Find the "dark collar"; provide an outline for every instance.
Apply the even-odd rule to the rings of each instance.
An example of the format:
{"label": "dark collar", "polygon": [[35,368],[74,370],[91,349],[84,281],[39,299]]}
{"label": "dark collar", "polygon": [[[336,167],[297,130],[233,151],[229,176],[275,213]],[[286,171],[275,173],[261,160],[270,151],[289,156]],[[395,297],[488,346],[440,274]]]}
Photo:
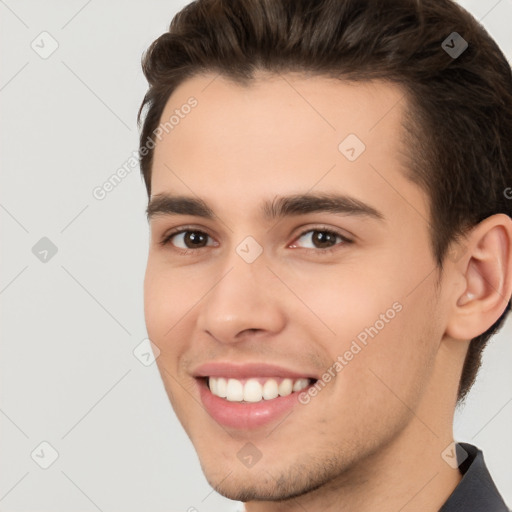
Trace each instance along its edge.
{"label": "dark collar", "polygon": [[456,447],[457,457],[458,460],[464,459],[460,465],[459,469],[463,476],[460,482],[451,495],[442,507],[439,512],[511,512],[505,504],[495,485],[485,464],[482,451],[470,444],[464,443],[458,443]]}

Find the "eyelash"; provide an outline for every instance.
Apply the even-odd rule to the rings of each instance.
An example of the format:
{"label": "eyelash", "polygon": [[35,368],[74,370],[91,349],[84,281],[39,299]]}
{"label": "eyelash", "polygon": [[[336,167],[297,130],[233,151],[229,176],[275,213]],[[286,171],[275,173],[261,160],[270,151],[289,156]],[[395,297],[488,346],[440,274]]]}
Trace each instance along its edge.
{"label": "eyelash", "polygon": [[[294,240],[297,240],[301,238],[306,234],[312,232],[322,232],[334,235],[342,240],[342,244],[338,243],[332,247],[322,249],[320,248],[300,248],[309,252],[319,253],[324,254],[333,252],[340,249],[340,245],[345,245],[352,244],[353,241],[335,230],[322,226],[319,226],[307,229],[299,234]],[[159,243],[162,246],[168,246],[174,236],[184,233],[190,232],[202,234],[209,237],[208,233],[200,230],[185,226],[183,227],[177,228],[165,236]],[[194,253],[196,253],[202,249],[206,249],[208,247],[202,247],[195,249],[184,249],[173,247],[173,250],[185,256]]]}

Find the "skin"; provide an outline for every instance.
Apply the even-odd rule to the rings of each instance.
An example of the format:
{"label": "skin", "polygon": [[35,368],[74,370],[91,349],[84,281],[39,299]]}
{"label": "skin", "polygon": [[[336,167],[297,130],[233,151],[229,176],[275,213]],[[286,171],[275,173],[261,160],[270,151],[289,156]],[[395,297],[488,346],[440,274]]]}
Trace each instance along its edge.
{"label": "skin", "polygon": [[[161,350],[157,363],[173,408],[196,449],[207,480],[223,495],[246,503],[247,512],[266,511],[438,511],[461,479],[440,455],[453,440],[452,426],[458,384],[469,339],[485,331],[502,313],[511,294],[511,219],[504,215],[490,216],[469,233],[458,261],[447,260],[443,273],[436,268],[428,233],[429,205],[426,193],[405,178],[407,148],[402,141],[405,100],[399,86],[381,82],[350,84],[321,77],[260,75],[246,88],[209,73],[186,80],[171,96],[161,119],[166,119],[193,95],[199,105],[156,144],[152,174],[152,199],[163,193],[202,198],[217,215],[213,221],[192,215],[156,215],[150,219],[151,236],[145,283],[145,315],[149,337]],[[352,340],[398,301],[403,309],[306,405],[298,404],[283,422],[248,431],[223,428],[203,409],[192,371],[209,361],[270,362],[309,375],[321,375],[349,348]],[[269,220],[261,216],[261,204],[278,196],[303,193],[347,193],[380,211],[385,219],[321,212]],[[183,255],[183,235],[164,246],[158,243],[173,229],[183,226],[209,234],[208,245]],[[338,149],[339,143],[352,132],[366,144],[366,150],[352,163]],[[354,241],[348,244],[335,237],[331,253],[315,245],[310,235],[313,230],[333,230]],[[247,263],[236,253],[236,246],[251,235],[264,250],[253,263]],[[250,469],[240,462],[236,453],[249,441],[261,452],[261,459]]]}

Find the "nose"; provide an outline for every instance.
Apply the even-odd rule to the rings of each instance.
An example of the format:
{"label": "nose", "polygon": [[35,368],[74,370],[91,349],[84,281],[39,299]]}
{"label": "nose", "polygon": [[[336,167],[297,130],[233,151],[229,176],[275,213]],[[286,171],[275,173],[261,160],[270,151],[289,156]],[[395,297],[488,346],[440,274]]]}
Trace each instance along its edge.
{"label": "nose", "polygon": [[197,320],[198,327],[202,332],[206,332],[218,341],[224,343],[237,343],[257,333],[259,336],[277,334],[284,328],[286,321],[284,305],[281,299],[283,295],[282,284],[279,290],[279,281],[269,269],[263,255],[251,263],[247,263],[235,253],[223,266],[214,286],[200,304],[200,309]]}

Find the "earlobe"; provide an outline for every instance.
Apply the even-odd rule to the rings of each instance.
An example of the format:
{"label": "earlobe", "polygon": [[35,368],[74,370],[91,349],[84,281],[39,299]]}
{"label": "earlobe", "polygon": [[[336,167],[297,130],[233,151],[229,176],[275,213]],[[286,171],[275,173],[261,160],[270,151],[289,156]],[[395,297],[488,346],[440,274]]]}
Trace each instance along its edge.
{"label": "earlobe", "polygon": [[465,255],[456,265],[453,270],[455,274],[462,272],[465,286],[462,292],[458,291],[454,297],[455,301],[445,333],[454,339],[469,340],[483,333],[497,321],[504,311],[510,299],[512,292],[512,219],[505,214],[497,214],[487,218],[475,227],[467,239],[467,251]]}

